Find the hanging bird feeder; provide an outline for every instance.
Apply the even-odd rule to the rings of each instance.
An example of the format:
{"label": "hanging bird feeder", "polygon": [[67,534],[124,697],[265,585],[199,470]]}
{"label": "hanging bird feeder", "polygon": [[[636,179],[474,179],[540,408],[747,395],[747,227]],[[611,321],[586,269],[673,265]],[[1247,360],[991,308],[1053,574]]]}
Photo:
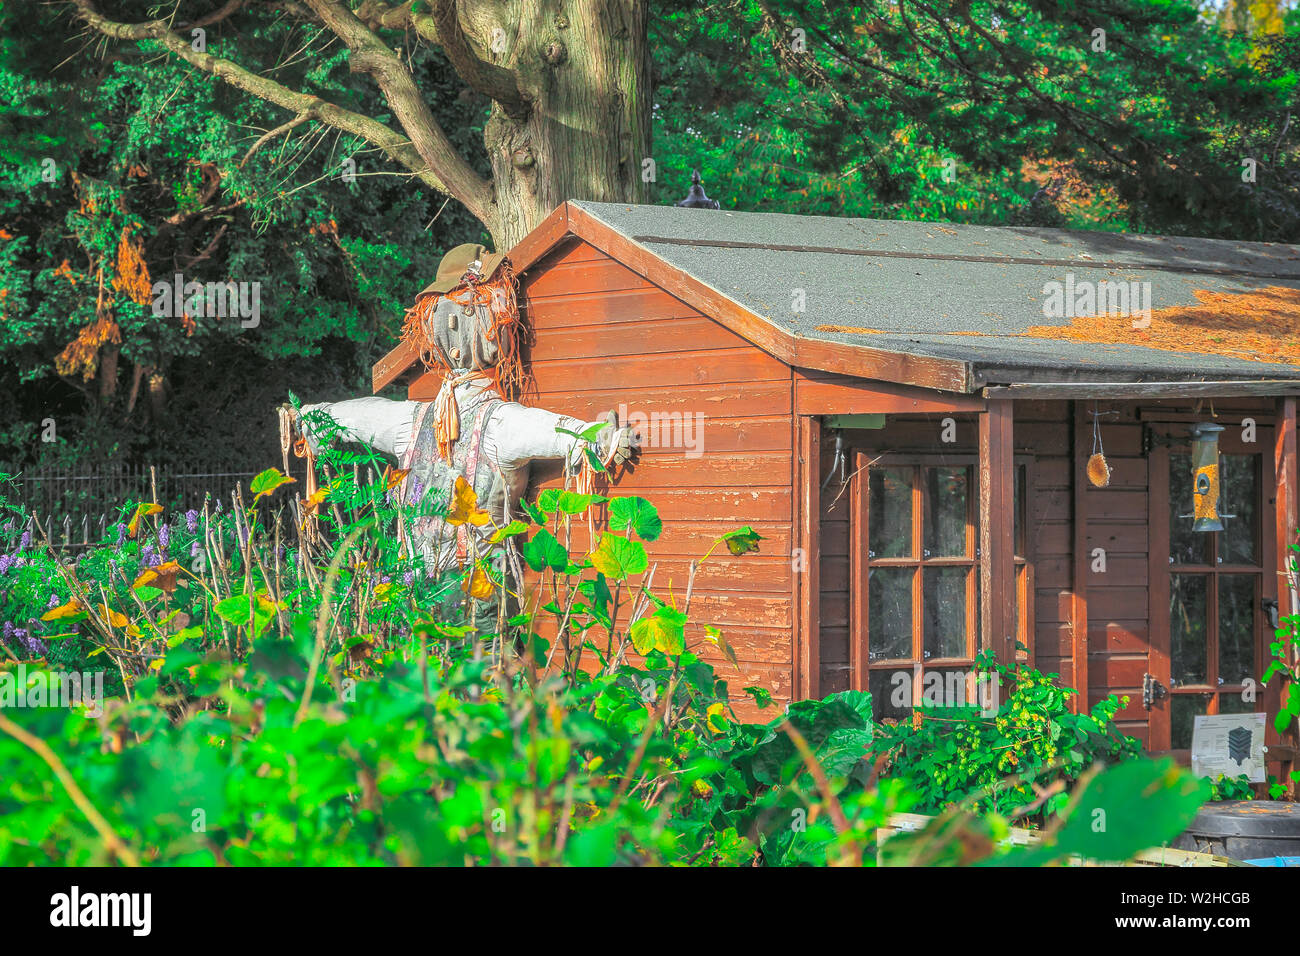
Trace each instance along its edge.
{"label": "hanging bird feeder", "polygon": [[1100,430],[1100,417],[1104,415],[1119,414],[1113,411],[1099,412],[1094,404],[1094,409],[1091,414],[1093,418],[1093,442],[1092,453],[1087,461],[1086,470],[1089,480],[1095,487],[1102,488],[1109,486],[1112,471],[1105,457]]}
{"label": "hanging bird feeder", "polygon": [[1218,438],[1224,427],[1213,423],[1198,423],[1192,427],[1193,514],[1180,516],[1194,518],[1193,532],[1215,532],[1225,530],[1221,518],[1232,518],[1236,515],[1219,513],[1221,486]]}

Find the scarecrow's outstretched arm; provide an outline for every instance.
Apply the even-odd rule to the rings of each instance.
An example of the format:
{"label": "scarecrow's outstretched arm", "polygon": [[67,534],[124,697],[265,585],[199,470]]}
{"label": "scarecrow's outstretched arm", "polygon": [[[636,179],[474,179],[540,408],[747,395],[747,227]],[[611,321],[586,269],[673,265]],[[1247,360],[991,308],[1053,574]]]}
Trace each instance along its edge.
{"label": "scarecrow's outstretched arm", "polygon": [[[404,453],[410,441],[413,421],[420,403],[412,401],[396,401],[378,397],[369,397],[333,403],[324,403],[302,406],[299,424],[313,451],[317,451],[332,438],[364,443],[381,452],[399,457]],[[326,417],[335,423],[336,429],[330,426]]]}
{"label": "scarecrow's outstretched arm", "polygon": [[633,443],[629,429],[617,429],[611,424],[600,432],[595,441],[589,443],[576,437],[599,422],[585,422],[572,417],[516,403],[506,403],[495,412],[492,429],[485,435],[484,441],[489,456],[504,472],[539,459],[566,459],[572,466],[580,463],[584,448],[593,447],[607,454],[611,440],[620,442],[620,463],[625,460]]}

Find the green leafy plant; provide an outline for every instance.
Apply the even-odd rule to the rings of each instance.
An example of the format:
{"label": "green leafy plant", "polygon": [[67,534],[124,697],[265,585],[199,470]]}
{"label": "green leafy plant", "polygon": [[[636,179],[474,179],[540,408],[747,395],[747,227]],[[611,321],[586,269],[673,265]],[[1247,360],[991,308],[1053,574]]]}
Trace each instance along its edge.
{"label": "green leafy plant", "polygon": [[921,809],[938,812],[975,794],[982,809],[1020,818],[1038,819],[1061,808],[1068,799],[1067,788],[1098,760],[1123,761],[1140,753],[1140,742],[1119,732],[1113,718],[1128,702],[1112,695],[1085,713],[1073,713],[1068,703],[1076,691],[1058,686],[1055,674],[1045,674],[1025,664],[999,665],[987,651],[976,660],[976,678],[996,682],[999,690],[996,714],[986,716],[978,706],[918,706],[915,721],[904,720],[881,728],[872,750],[882,764],[881,776],[900,778],[918,797]]}
{"label": "green leafy plant", "polygon": [[[28,541],[19,567],[0,570],[0,605],[42,624],[45,654],[31,653],[28,682],[61,666],[55,652],[83,641],[77,664],[114,671],[118,680],[97,722],[83,708],[0,709],[0,864],[411,865],[872,865],[877,859],[876,833],[898,813],[925,809],[935,796],[918,784],[930,765],[913,737],[914,758],[879,744],[897,733],[874,720],[870,695],[851,691],[796,703],[762,724],[738,719],[726,677],[737,657],[720,629],[691,624],[690,594],[651,587],[645,543],[659,536],[663,520],[646,500],[547,492],[518,520],[496,528],[467,487],[401,507],[388,494],[397,477],[369,485],[355,480],[371,453],[326,452],[321,494],[285,501],[298,488],[274,468],[257,475],[247,500],[173,519],[150,502],[128,504],[107,542],[74,560]],[[467,528],[470,556],[464,567],[431,565],[401,542],[422,509]],[[570,548],[572,524],[602,505],[624,518],[587,553]],[[986,811],[1009,803],[980,791],[948,815],[964,828],[1005,829],[1008,820]],[[1186,780],[1167,773],[1144,783],[1144,809],[1167,799],[1174,817],[1185,813]],[[932,834],[939,859],[972,864],[1009,852],[993,840],[953,857],[956,835]],[[759,534],[746,527],[719,536],[700,563],[721,547],[738,556],[761,546]],[[1040,706],[1049,690],[1021,673],[1016,708]],[[496,568],[517,556],[532,569],[529,588],[520,591]],[[1144,847],[1148,834],[1129,830],[1104,852],[1123,858]],[[968,783],[1014,793],[993,767]],[[1056,856],[1085,851],[1066,822]],[[889,752],[893,773],[877,781],[872,768],[880,753]],[[770,705],[765,690],[744,688],[763,710]],[[1039,753],[1026,738],[1017,754]]]}

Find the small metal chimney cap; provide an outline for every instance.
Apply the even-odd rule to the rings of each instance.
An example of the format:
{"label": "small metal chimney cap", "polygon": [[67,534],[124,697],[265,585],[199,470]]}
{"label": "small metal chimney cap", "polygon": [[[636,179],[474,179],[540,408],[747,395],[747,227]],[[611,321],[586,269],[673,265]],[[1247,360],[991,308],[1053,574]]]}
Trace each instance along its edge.
{"label": "small metal chimney cap", "polygon": [[708,198],[701,184],[701,177],[698,169],[693,169],[692,174],[692,184],[686,197],[674,205],[680,207],[710,209],[716,210],[720,209],[719,201]]}

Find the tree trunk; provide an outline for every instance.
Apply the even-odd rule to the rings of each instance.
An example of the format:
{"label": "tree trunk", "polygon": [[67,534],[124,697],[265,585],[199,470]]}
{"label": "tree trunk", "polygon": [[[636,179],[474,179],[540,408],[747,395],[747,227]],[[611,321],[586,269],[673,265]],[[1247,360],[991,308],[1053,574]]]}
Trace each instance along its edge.
{"label": "tree trunk", "polygon": [[101,402],[106,403],[112,399],[116,393],[117,386],[118,366],[120,347],[112,342],[108,342],[103,345],[99,358],[99,395]]}
{"label": "tree trunk", "polygon": [[557,0],[547,3],[519,0],[508,4],[503,24],[485,16],[465,25],[484,50],[484,58],[512,69],[530,109],[520,123],[495,103],[483,135],[492,166],[496,216],[490,226],[496,249],[503,252],[517,243],[559,205],[569,199],[616,202],[644,202],[648,191],[642,173],[651,148],[651,86],[646,0]]}

